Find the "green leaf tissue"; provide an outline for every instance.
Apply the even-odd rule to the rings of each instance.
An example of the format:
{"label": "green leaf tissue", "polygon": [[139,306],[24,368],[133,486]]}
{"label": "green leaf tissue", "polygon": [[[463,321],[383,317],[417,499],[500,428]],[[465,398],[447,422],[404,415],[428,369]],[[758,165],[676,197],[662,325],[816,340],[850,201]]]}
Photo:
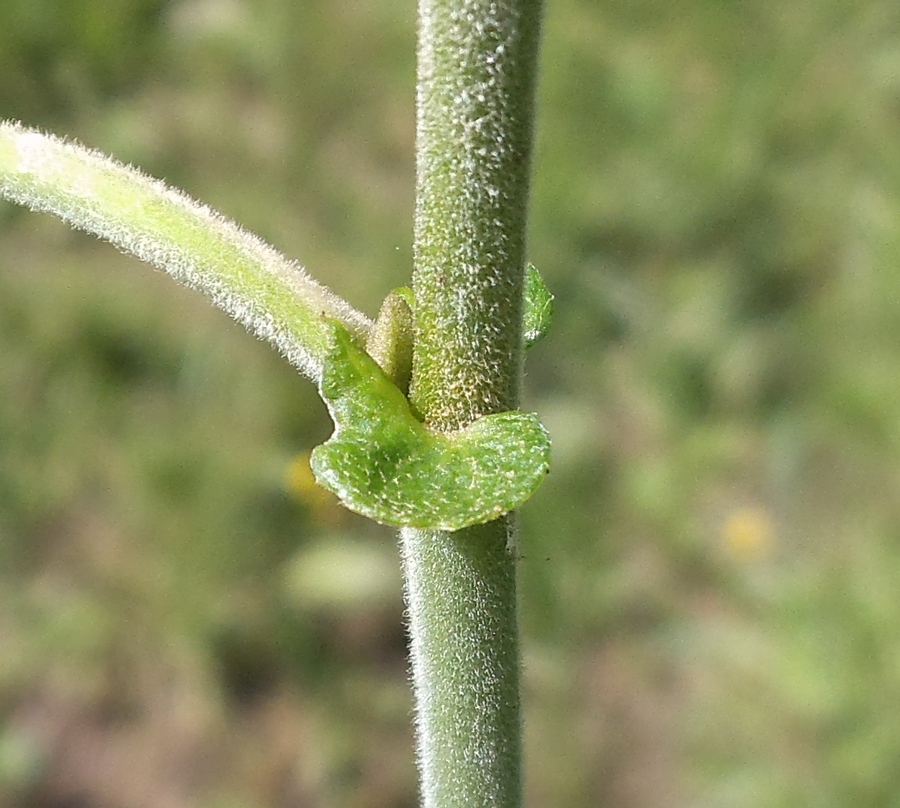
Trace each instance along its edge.
{"label": "green leaf tissue", "polygon": [[407,397],[340,324],[330,320],[331,337],[320,383],[320,392],[336,425],[334,436],[313,451],[310,463],[319,483],[337,495],[346,507],[384,524],[424,529],[455,530],[493,520],[523,504],[535,491],[549,470],[550,439],[535,415],[517,411],[484,416],[456,433],[433,433],[412,414]]}

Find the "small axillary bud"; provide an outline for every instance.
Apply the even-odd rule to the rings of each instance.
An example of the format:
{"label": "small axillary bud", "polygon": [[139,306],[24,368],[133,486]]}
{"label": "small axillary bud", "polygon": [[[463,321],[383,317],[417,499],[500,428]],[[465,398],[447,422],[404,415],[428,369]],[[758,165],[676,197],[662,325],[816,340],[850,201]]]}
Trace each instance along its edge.
{"label": "small axillary bud", "polygon": [[413,293],[409,287],[401,287],[391,291],[384,300],[366,344],[366,351],[374,359],[384,372],[404,394],[408,396],[412,368],[414,333]]}
{"label": "small axillary bud", "polygon": [[525,271],[523,334],[526,349],[530,348],[547,334],[552,322],[554,297],[550,292],[534,264],[528,263]]}

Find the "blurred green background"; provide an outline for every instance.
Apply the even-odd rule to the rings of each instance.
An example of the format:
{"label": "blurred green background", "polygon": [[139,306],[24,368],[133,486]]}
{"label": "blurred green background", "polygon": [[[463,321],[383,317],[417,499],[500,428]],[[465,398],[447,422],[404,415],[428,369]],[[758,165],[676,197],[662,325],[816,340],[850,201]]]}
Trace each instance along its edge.
{"label": "blurred green background", "polygon": [[[558,297],[554,332],[528,358],[525,407],[539,412],[555,438],[554,472],[521,516],[528,807],[690,808],[900,806],[900,48],[900,6],[891,1],[547,0],[529,253]],[[0,805],[24,808],[414,808],[416,795],[399,576],[394,534],[344,512],[310,485],[303,459],[331,430],[313,386],[218,311],[162,275],[52,220],[3,204],[0,208]],[[71,136],[165,178],[259,233],[371,315],[385,291],[409,278],[414,169],[414,3],[391,0],[0,0],[0,114]]]}

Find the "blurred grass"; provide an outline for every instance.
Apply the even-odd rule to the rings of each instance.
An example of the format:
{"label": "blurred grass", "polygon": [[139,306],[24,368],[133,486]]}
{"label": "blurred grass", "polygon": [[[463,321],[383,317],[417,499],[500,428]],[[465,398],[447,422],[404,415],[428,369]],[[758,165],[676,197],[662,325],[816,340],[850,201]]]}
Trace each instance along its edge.
{"label": "blurred grass", "polygon": [[[900,272],[900,9],[885,0],[745,3],[555,0],[547,5],[530,252],[557,297],[555,332],[528,357],[526,407],[540,412],[555,438],[554,473],[522,515],[522,606],[525,634],[529,806],[894,806],[900,753],[900,586]],[[413,806],[415,783],[394,537],[317,498],[291,463],[330,433],[327,415],[308,382],[203,301],[139,264],[48,219],[0,206],[0,695],[0,803],[17,808],[237,808]],[[304,263],[314,275],[372,314],[385,291],[409,277],[413,183],[414,14],[412,4],[213,0],[4,1],[0,8],[0,111],[133,161],[227,213]]]}

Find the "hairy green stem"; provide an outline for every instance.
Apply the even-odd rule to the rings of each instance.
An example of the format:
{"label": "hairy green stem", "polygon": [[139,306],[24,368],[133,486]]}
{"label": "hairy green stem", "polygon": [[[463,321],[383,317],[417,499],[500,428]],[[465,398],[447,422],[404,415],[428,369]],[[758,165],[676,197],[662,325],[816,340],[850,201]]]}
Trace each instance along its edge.
{"label": "hairy green stem", "polygon": [[[541,10],[541,0],[419,0],[417,191],[413,284],[417,306],[411,399],[430,427],[444,431],[458,430],[479,416],[517,408],[521,374],[523,277],[535,82]],[[521,804],[520,703],[513,517],[453,532],[406,529],[401,532],[411,643],[424,808],[514,808]]]}
{"label": "hairy green stem", "polygon": [[418,74],[417,183],[413,281],[417,325],[412,394],[417,409],[437,429],[456,429],[483,414],[516,408],[522,351],[521,329],[526,217],[529,185],[534,93],[541,0],[421,0]]}
{"label": "hairy green stem", "polygon": [[510,517],[455,532],[408,529],[401,531],[407,606],[409,614],[422,803],[425,808],[517,808],[521,799],[521,737],[515,564],[509,553]]}

